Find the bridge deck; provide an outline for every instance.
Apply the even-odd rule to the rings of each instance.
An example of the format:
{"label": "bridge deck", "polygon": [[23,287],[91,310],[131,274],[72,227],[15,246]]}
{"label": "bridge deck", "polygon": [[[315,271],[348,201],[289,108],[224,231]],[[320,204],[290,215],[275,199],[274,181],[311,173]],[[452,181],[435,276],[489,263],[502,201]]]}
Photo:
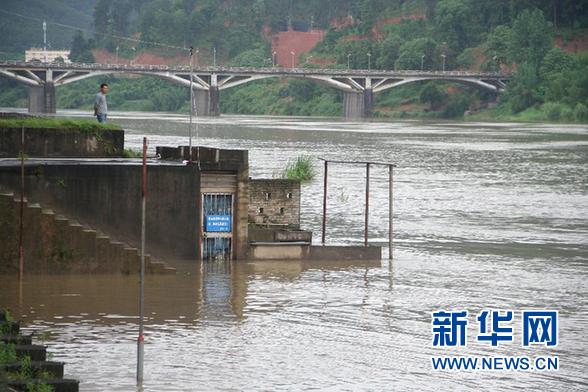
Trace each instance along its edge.
{"label": "bridge deck", "polygon": [[[375,78],[382,77],[386,78],[397,77],[458,77],[484,79],[508,79],[512,76],[510,73],[494,72],[450,71],[391,70],[343,69],[319,68],[293,68],[271,67],[258,68],[254,67],[199,66],[193,68],[193,72],[199,74],[246,75],[311,75],[335,77],[368,77]],[[49,69],[56,71],[95,71],[145,73],[155,72],[190,73],[190,66],[145,65],[141,64],[128,65],[120,64],[52,63],[9,61],[0,61],[0,68],[6,68],[14,70],[44,71]]]}

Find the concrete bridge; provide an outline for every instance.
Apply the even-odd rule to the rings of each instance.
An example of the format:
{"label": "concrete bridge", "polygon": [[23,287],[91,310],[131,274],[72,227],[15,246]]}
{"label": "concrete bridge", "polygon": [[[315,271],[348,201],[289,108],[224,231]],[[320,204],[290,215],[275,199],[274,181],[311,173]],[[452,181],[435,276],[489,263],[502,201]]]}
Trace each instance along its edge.
{"label": "concrete bridge", "polygon": [[[194,92],[196,113],[199,116],[218,116],[220,112],[219,104],[220,91],[257,80],[276,77],[300,78],[312,80],[332,87],[344,92],[343,116],[350,118],[370,117],[373,105],[374,94],[409,83],[432,80],[438,80],[456,82],[467,84],[496,93],[503,92],[511,75],[501,73],[451,71],[414,71],[354,70],[301,68],[280,68],[276,67],[260,68],[198,66],[192,70],[192,80]],[[120,74],[131,74],[157,77],[190,88],[190,67],[186,66],[130,65],[108,64],[48,63],[31,62],[0,61],[0,75],[24,83],[30,87],[29,100],[29,113],[56,113],[56,87],[99,75]]]}

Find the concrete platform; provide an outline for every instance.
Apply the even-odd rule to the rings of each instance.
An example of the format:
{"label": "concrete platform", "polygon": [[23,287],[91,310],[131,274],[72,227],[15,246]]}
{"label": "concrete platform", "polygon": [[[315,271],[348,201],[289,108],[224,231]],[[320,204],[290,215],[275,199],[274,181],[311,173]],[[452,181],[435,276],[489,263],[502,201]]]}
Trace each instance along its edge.
{"label": "concrete platform", "polygon": [[249,248],[249,258],[252,260],[299,260],[320,261],[333,260],[331,261],[352,260],[381,260],[381,246],[371,246],[367,247],[361,246],[318,246],[310,245],[305,242],[252,242]]}

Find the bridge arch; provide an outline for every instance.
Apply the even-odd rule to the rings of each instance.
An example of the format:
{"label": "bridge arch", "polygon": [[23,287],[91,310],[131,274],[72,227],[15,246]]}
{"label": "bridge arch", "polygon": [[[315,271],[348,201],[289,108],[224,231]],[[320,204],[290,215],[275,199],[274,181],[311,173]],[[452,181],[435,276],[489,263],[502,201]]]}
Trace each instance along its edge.
{"label": "bridge arch", "polygon": [[[451,81],[470,85],[496,93],[502,92],[510,75],[494,73],[454,71],[403,71],[357,70],[290,68],[264,68],[198,67],[192,70],[185,66],[177,66],[173,67],[148,65],[80,64],[27,63],[10,61],[0,61],[0,76],[5,76],[28,85],[45,103],[43,111],[51,113],[55,111],[55,87],[100,75],[137,75],[154,77],[187,87],[192,83],[197,97],[206,108],[201,114],[218,115],[218,100],[220,91],[258,80],[280,77],[308,80],[334,88],[344,93],[344,115],[364,117],[369,116],[374,94],[410,83],[435,80]],[[54,102],[48,108],[47,101]]]}

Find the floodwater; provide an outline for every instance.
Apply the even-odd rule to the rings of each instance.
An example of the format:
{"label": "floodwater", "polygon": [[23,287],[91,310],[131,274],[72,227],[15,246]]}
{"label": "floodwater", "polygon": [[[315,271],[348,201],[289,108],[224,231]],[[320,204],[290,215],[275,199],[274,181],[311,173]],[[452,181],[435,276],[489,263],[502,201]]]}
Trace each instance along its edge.
{"label": "floodwater", "polygon": [[[588,126],[581,125],[391,122],[346,123],[335,119],[226,116],[215,119],[199,119],[193,127],[194,144],[225,148],[249,149],[251,177],[278,177],[288,161],[302,154],[315,158],[396,162],[394,185],[394,261],[378,263],[241,262],[230,264],[180,262],[178,276],[149,276],[146,283],[145,390],[150,391],[265,391],[290,390],[369,391],[400,390],[588,390],[588,333]],[[83,391],[130,391],[135,389],[138,278],[134,276],[26,276],[20,305],[17,285],[12,278],[3,278],[0,287],[0,306],[9,306],[54,354],[54,360],[66,361],[66,376],[79,379]],[[364,166],[330,165],[327,242],[333,244],[359,244],[363,241]],[[155,145],[188,145],[188,118],[174,114],[113,113],[112,120],[127,128],[127,147],[139,149],[143,135],[147,135],[152,153]],[[432,371],[431,356],[559,356],[559,371]],[[521,311],[529,309],[559,310],[559,345],[554,348],[521,346]],[[441,309],[469,310],[468,347],[444,348],[432,347],[431,312]],[[373,167],[372,172],[369,233],[371,243],[387,246],[388,211],[387,168]],[[478,312],[485,309],[514,310],[514,340],[492,348],[488,342],[476,342]],[[316,159],[317,178],[303,187],[302,227],[313,230],[319,240],[322,203],[322,164]]]}

